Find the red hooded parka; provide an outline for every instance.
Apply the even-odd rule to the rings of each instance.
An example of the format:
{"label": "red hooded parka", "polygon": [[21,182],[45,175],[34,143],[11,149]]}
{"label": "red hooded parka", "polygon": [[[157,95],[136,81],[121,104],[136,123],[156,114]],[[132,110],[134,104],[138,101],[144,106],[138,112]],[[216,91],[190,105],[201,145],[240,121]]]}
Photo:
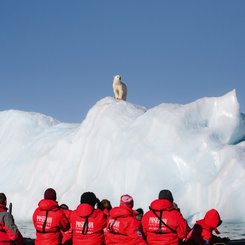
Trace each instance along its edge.
{"label": "red hooded parka", "polygon": [[[190,229],[186,221],[180,212],[174,208],[173,203],[166,199],[162,199],[160,200],[156,200],[151,203],[150,207],[150,211],[146,212],[142,219],[142,223],[144,235],[146,236],[147,242],[150,245],[179,245],[179,239],[184,239],[187,235]],[[160,222],[160,217],[162,220],[167,226]]]}
{"label": "red hooded parka", "polygon": [[221,222],[220,216],[217,210],[213,209],[211,209],[206,213],[204,218],[200,220],[197,221],[192,230],[190,234],[189,236],[188,234],[188,240],[194,240],[197,244],[201,245],[205,243],[206,241],[211,242],[212,238],[212,231],[214,231],[218,234],[219,234],[219,230],[218,232],[217,228]]}
{"label": "red hooded parka", "polygon": [[103,229],[105,228],[106,224],[106,217],[102,211],[98,209],[95,209],[90,205],[86,203],[83,203],[78,205],[77,209],[72,212],[70,218],[72,229],[73,234],[72,235],[72,239],[73,245],[85,244],[88,245],[103,245],[104,243],[104,234]]}
{"label": "red hooded parka", "polygon": [[33,215],[33,223],[36,230],[36,236],[35,245],[57,245],[61,244],[62,237],[61,232],[62,231],[66,231],[70,228],[69,222],[64,213],[62,209],[60,209],[58,204],[56,201],[43,199],[39,202],[38,207],[35,211]]}
{"label": "red hooded parka", "polygon": [[136,219],[136,215],[137,213],[133,209],[126,206],[120,205],[120,207],[115,207],[110,211],[110,215],[108,219],[106,233],[105,231],[106,244],[109,245],[113,244],[114,245],[122,245],[126,244],[129,245],[146,245],[146,243],[143,239],[141,230],[140,226],[140,222]]}

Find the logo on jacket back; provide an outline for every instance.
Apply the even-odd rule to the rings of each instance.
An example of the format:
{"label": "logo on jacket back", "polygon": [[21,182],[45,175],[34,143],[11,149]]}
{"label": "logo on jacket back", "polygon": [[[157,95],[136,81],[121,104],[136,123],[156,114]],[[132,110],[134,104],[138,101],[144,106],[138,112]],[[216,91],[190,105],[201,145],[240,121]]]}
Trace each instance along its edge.
{"label": "logo on jacket back", "polygon": [[120,221],[113,219],[112,218],[109,222],[108,227],[109,231],[118,232],[119,232],[120,225]]}
{"label": "logo on jacket back", "polygon": [[[82,233],[83,228],[85,223],[84,221],[76,221],[75,232],[78,233]],[[88,222],[88,233],[92,233],[92,232],[94,228],[94,222]]]}
{"label": "logo on jacket back", "polygon": [[[149,220],[148,225],[149,223],[149,229],[156,229],[156,228],[158,229],[160,221],[159,218],[155,217],[150,217]],[[162,219],[163,222],[167,224],[167,219]],[[162,226],[162,230],[166,230],[166,227],[164,226]]]}
{"label": "logo on jacket back", "polygon": [[[46,216],[41,216],[37,215],[37,227],[42,227],[42,226],[44,223],[46,219]],[[52,217],[47,217],[46,226],[46,228],[51,227],[53,219]]]}

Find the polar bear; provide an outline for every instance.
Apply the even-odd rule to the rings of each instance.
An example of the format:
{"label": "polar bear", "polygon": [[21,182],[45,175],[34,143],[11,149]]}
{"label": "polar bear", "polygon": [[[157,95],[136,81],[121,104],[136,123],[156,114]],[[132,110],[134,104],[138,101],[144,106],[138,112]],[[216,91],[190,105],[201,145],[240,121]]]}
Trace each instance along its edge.
{"label": "polar bear", "polygon": [[121,100],[125,100],[126,102],[127,94],[127,88],[126,84],[121,81],[121,77],[120,75],[116,75],[115,77],[114,75],[113,85],[113,89],[115,98]]}

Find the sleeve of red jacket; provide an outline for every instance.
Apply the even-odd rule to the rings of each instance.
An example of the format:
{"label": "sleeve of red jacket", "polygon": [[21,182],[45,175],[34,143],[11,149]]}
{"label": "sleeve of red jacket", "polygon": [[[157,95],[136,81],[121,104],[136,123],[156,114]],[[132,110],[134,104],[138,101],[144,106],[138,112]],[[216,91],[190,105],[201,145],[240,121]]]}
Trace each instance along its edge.
{"label": "sleeve of red jacket", "polygon": [[99,210],[100,211],[98,217],[98,228],[99,230],[103,230],[106,226],[107,219],[105,214],[101,211]]}
{"label": "sleeve of red jacket", "polygon": [[64,212],[61,210],[60,209],[61,214],[60,221],[60,229],[65,232],[65,231],[69,230],[70,227],[70,223]]}
{"label": "sleeve of red jacket", "polygon": [[177,230],[177,234],[180,239],[182,239],[186,238],[188,233],[189,233],[190,229],[190,228],[187,222],[183,217],[181,213],[179,213],[179,216]]}
{"label": "sleeve of red jacket", "polygon": [[22,245],[24,244],[24,240],[22,235],[18,229],[15,223],[12,215],[8,213],[4,216],[4,220],[5,227],[4,227],[7,234],[10,240],[14,241],[17,245]]}

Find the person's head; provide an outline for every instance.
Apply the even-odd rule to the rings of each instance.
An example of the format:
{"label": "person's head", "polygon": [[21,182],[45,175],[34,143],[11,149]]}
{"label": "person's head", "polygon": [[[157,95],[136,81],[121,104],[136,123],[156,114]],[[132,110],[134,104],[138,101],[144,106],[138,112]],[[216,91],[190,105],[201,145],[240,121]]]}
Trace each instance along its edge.
{"label": "person's head", "polygon": [[219,212],[215,209],[210,209],[210,210],[206,212],[204,219],[205,224],[214,230],[216,234],[220,234],[219,230],[216,228],[222,224],[222,220],[221,220]]}
{"label": "person's head", "polygon": [[44,195],[44,199],[47,200],[51,200],[56,201],[57,195],[56,197],[56,192],[53,188],[49,188],[45,190]]}
{"label": "person's head", "polygon": [[159,194],[158,199],[163,200],[161,199],[165,199],[173,203],[174,200],[172,195],[171,191],[170,191],[166,189],[162,190],[159,192]]}
{"label": "person's head", "polygon": [[59,207],[62,209],[67,210],[70,208],[65,204],[61,204]]}
{"label": "person's head", "polygon": [[136,212],[141,215],[144,215],[144,212],[142,208],[138,208],[137,210],[136,208]]}
{"label": "person's head", "polygon": [[144,214],[144,212],[142,208],[139,208],[135,210],[137,212],[136,217],[138,220],[141,220]]}
{"label": "person's head", "polygon": [[112,208],[110,201],[106,199],[101,200],[98,204],[98,208],[102,210],[107,209],[107,210],[111,210]]}
{"label": "person's head", "polygon": [[83,204],[85,203],[90,205],[94,207],[97,202],[98,204],[98,199],[94,193],[92,192],[86,192],[82,194],[80,199],[80,203]]}
{"label": "person's head", "polygon": [[5,207],[7,203],[7,199],[5,194],[4,193],[0,193],[0,204],[4,205]]}
{"label": "person's head", "polygon": [[122,195],[120,199],[120,206],[125,206],[129,208],[133,208],[134,204],[133,196],[132,198],[130,195],[126,194],[124,195]]}

